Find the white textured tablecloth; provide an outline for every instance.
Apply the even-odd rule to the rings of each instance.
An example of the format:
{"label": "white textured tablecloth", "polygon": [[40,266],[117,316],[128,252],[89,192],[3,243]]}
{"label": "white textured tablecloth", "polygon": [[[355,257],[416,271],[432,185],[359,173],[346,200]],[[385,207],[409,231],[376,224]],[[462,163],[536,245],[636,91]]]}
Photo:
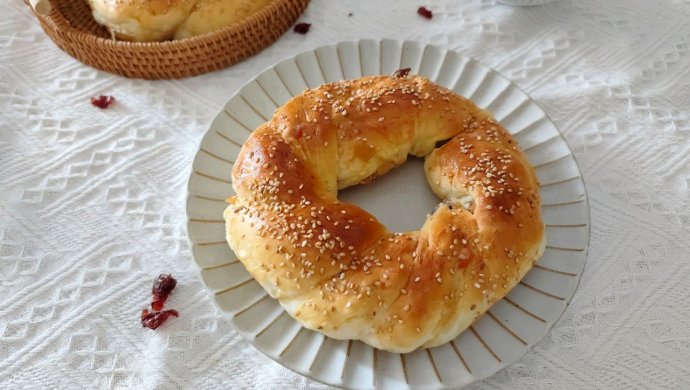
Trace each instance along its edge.
{"label": "white textured tablecloth", "polygon": [[[185,80],[153,82],[121,78],[89,68],[63,53],[43,34],[28,7],[18,0],[0,2],[0,179],[0,388],[311,388],[325,387],[287,370],[255,350],[236,333],[213,306],[200,282],[186,241],[184,204],[190,164],[208,124],[235,90],[261,70],[288,56],[324,44],[360,38],[395,38],[429,42],[455,49],[494,67],[527,91],[544,109],[566,137],[582,169],[591,204],[591,248],[580,286],[565,314],[548,335],[518,363],[474,387],[478,388],[537,389],[689,389],[690,381],[690,4],[687,0],[565,0],[525,9],[498,5],[493,0],[375,1],[313,1],[301,19],[314,24],[306,37],[291,32],[253,58],[226,70]],[[180,281],[168,304],[182,313],[155,332],[140,327],[139,311],[148,305],[151,281],[159,272],[170,272]],[[119,100],[110,110],[100,110],[88,104],[90,96],[112,94]],[[420,4],[434,11],[433,21],[424,20],[415,13]]]}

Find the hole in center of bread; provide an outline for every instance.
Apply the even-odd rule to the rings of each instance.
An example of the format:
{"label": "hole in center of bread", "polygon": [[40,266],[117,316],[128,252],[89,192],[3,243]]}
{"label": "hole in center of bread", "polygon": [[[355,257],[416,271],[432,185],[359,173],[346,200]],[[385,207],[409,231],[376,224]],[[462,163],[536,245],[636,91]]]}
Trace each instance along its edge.
{"label": "hole in center of bread", "polygon": [[425,222],[427,215],[433,212],[440,202],[428,186],[424,171],[424,159],[410,156],[404,164],[394,169],[366,184],[352,186],[340,191],[338,197],[340,201],[352,203],[357,205],[373,215],[392,232],[402,232],[419,230]]}

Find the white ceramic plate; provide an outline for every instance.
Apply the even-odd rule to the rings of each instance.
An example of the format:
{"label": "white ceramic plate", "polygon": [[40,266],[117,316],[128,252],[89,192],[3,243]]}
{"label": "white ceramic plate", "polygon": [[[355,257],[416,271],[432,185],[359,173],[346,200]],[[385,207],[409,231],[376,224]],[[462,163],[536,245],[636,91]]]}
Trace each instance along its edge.
{"label": "white ceramic plate", "polygon": [[[245,338],[265,354],[290,369],[324,383],[353,388],[438,388],[459,387],[494,374],[517,360],[545,335],[562,314],[575,291],[585,263],[589,237],[589,212],[586,194],[577,164],[563,138],[543,111],[518,87],[490,68],[452,51],[411,42],[363,40],[322,47],[290,58],[263,72],[232,97],[210,126],[195,158],[188,186],[188,231],[195,261],[200,268],[203,281],[220,309]],[[301,327],[252,279],[225,242],[223,214],[226,198],[232,195],[231,169],[242,144],[256,127],[271,117],[273,110],[304,90],[324,83],[367,75],[388,74],[405,66],[473,100],[480,106],[488,109],[516,138],[536,169],[541,185],[543,219],[547,226],[548,247],[538,264],[506,298],[498,302],[470,328],[454,340],[442,346],[402,355],[376,350],[361,342],[335,340]],[[341,192],[341,199],[355,202],[374,214],[393,231],[416,230],[423,224],[424,218],[439,202],[431,193],[424,178],[420,159],[411,161],[370,184]],[[411,204],[424,206],[410,208]]]}

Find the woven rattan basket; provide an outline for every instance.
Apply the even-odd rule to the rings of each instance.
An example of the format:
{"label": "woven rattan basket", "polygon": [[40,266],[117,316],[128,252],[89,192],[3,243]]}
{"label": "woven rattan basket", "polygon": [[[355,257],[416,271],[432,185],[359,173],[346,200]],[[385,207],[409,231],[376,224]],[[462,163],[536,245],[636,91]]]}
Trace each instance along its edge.
{"label": "woven rattan basket", "polygon": [[[45,0],[33,8],[43,29],[60,48],[83,63],[108,72],[132,78],[155,79],[168,79],[188,77],[224,68],[240,61],[256,53],[269,45],[281,36],[296,20],[308,4],[309,0],[275,0],[255,14],[238,23],[213,32],[182,40],[159,42],[128,42],[112,40],[106,29],[95,22],[86,0]],[[28,3],[36,1],[24,0]],[[44,2],[50,1],[49,5]]]}

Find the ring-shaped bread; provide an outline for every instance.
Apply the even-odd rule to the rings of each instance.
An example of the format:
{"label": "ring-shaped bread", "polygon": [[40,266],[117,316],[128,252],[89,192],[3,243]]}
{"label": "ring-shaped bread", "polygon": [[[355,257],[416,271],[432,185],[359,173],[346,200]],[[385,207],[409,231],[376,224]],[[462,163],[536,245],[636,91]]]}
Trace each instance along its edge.
{"label": "ring-shaped bread", "polygon": [[[464,98],[420,76],[406,77],[377,76],[333,83],[303,92],[275,111],[273,119],[257,128],[244,144],[232,171],[234,191],[224,215],[227,229],[227,241],[248,271],[295,319],[308,328],[338,339],[359,339],[375,347],[394,352],[407,352],[420,347],[433,347],[453,339],[520,281],[544,251],[545,235],[540,209],[539,188],[535,172],[510,134],[486,112]],[[369,181],[403,163],[409,154],[426,158],[425,169],[429,186],[443,200],[418,231],[391,234],[374,216],[355,205],[338,201],[338,189]],[[437,142],[450,139],[443,146],[436,148]]]}

